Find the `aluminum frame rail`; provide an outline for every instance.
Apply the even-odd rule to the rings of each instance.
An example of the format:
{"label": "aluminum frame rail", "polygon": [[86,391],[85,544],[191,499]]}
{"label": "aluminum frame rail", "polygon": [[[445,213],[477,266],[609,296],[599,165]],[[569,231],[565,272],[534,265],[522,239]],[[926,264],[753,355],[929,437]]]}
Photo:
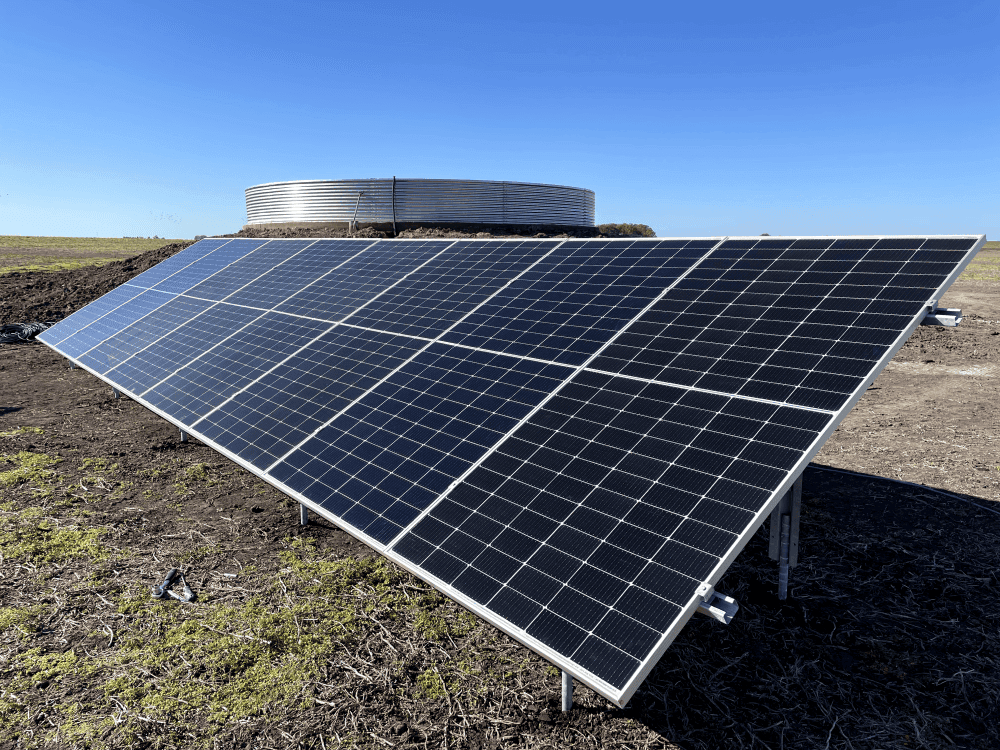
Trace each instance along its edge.
{"label": "aluminum frame rail", "polygon": [[260,184],[246,189],[247,223],[251,225],[290,222],[350,222],[357,206],[357,220],[361,223],[421,223],[548,224],[574,226],[595,226],[595,193],[590,190],[565,186],[503,181],[429,179],[396,179],[393,198],[393,178],[350,180],[309,180]]}

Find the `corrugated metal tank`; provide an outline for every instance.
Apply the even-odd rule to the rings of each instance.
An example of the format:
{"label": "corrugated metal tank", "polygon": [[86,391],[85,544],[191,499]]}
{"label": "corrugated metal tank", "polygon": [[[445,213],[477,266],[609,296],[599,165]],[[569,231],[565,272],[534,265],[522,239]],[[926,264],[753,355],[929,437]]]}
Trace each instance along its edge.
{"label": "corrugated metal tank", "polygon": [[564,186],[502,181],[382,178],[350,180],[307,180],[261,184],[245,189],[248,225],[309,222],[323,223],[349,222],[355,219],[359,224],[396,223],[546,224],[576,226],[595,226],[595,196],[592,190]]}

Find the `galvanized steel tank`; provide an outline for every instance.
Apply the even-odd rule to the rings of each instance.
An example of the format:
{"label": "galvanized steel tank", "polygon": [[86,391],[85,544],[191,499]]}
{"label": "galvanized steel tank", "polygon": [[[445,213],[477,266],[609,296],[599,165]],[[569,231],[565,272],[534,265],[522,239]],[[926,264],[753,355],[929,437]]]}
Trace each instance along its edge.
{"label": "galvanized steel tank", "polygon": [[500,181],[386,178],[350,180],[305,180],[261,184],[245,189],[248,225],[291,223],[336,223],[356,220],[360,224],[398,224],[445,223],[595,226],[595,194],[591,190],[555,185]]}

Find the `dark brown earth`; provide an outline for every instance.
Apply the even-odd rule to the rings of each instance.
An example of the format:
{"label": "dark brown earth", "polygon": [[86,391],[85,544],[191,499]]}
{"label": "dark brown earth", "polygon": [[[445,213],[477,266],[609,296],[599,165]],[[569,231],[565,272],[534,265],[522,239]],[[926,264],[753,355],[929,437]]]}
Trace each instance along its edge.
{"label": "dark brown earth", "polygon": [[[573,712],[558,712],[559,677],[545,662],[483,623],[461,628],[461,609],[397,570],[391,585],[414,600],[411,609],[364,609],[364,639],[324,659],[296,696],[236,720],[212,719],[204,708],[145,706],[130,693],[101,693],[110,667],[46,677],[40,670],[30,688],[0,701],[0,747],[212,747],[225,748],[439,747],[924,748],[1000,748],[1000,634],[997,627],[1000,556],[1000,387],[1000,296],[996,282],[958,280],[942,304],[965,309],[966,318],[958,329],[920,327],[805,471],[800,556],[785,602],[776,599],[776,566],[767,557],[766,527],[754,538],[716,588],[737,598],[742,608],[729,627],[698,617],[686,627],[624,711],[580,687]],[[18,511],[34,506],[57,528],[100,527],[110,558],[50,562],[26,556],[6,559],[0,567],[0,610],[32,603],[41,612],[32,623],[0,632],[0,689],[15,677],[28,649],[55,655],[73,653],[88,665],[110,665],[128,646],[128,633],[168,633],[173,621],[156,602],[124,611],[119,599],[159,581],[168,566],[184,566],[201,603],[188,610],[193,621],[211,616],[212,608],[261,598],[277,612],[306,596],[282,557],[310,537],[318,560],[373,559],[369,549],[322,519],[302,529],[294,503],[202,444],[180,442],[176,429],[132,401],[114,400],[108,387],[37,342],[0,348],[0,434],[28,426],[43,430],[0,437],[0,452],[9,457],[22,451],[62,457],[50,497],[23,484],[0,489],[0,499]],[[0,278],[0,323],[60,318],[175,251],[179,245],[119,263],[66,274],[17,274]],[[190,684],[211,683],[194,650],[178,646],[168,660],[189,675]],[[421,688],[421,674],[445,674],[448,690],[434,698]],[[418,626],[421,611],[442,618],[450,626],[436,635]],[[82,717],[101,728],[85,738],[72,732]],[[153,686],[169,679],[166,665],[144,677]],[[253,637],[278,641],[263,627]]]}

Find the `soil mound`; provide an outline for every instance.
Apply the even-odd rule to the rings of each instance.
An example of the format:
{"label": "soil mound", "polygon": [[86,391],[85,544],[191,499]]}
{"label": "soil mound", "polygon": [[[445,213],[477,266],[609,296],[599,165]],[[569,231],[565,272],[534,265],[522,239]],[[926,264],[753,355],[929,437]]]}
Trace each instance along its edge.
{"label": "soil mound", "polygon": [[132,278],[192,244],[194,241],[174,243],[125,259],[89,268],[55,272],[14,272],[0,276],[0,297],[4,314],[0,324],[23,323],[33,321],[59,321]]}

